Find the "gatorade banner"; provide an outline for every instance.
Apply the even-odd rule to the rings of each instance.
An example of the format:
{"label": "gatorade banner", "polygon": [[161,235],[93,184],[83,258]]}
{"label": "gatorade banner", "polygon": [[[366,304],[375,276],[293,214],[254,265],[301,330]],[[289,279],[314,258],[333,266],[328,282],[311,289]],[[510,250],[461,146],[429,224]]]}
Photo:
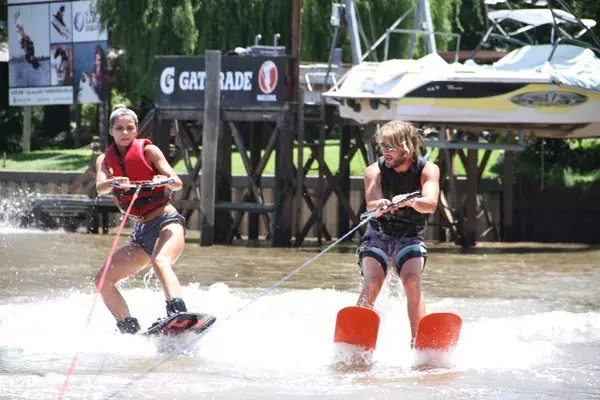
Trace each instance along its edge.
{"label": "gatorade banner", "polygon": [[[284,103],[285,89],[285,71],[287,58],[282,56],[273,57],[257,56],[233,56],[222,56],[220,78],[221,100],[221,106],[228,107],[248,107],[255,108],[280,106]],[[156,106],[201,106],[204,102],[204,96],[206,73],[204,56],[159,56],[157,62]]]}

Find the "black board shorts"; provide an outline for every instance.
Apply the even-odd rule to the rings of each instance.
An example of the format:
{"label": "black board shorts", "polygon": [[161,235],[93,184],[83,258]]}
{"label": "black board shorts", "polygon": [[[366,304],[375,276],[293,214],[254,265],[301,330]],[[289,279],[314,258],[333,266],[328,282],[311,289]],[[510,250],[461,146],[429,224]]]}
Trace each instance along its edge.
{"label": "black board shorts", "polygon": [[408,260],[414,258],[423,258],[425,263],[427,258],[427,249],[422,236],[404,237],[396,237],[387,235],[369,226],[368,227],[356,252],[359,258],[358,262],[362,272],[362,259],[366,257],[372,257],[378,261],[387,274],[388,262],[392,262],[399,276],[403,264]]}

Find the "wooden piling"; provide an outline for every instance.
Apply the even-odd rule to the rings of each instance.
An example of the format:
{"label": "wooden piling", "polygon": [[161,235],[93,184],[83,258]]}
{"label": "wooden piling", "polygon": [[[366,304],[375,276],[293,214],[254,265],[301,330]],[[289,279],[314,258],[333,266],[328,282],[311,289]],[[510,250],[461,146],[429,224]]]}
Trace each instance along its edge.
{"label": "wooden piling", "polygon": [[202,149],[201,204],[201,224],[200,246],[211,246],[214,242],[216,175],[217,152],[220,122],[220,82],[221,60],[221,51],[210,50],[206,52],[205,64],[206,62],[205,94],[203,126]]}
{"label": "wooden piling", "polygon": [[503,179],[502,186],[503,184],[502,201],[502,235],[501,240],[505,242],[514,241],[513,220],[514,201],[513,200],[514,186],[513,182],[514,178],[514,152],[506,150],[504,153],[503,170]]}
{"label": "wooden piling", "polygon": [[477,199],[479,182],[478,181],[478,166],[477,161],[478,151],[470,148],[467,152],[467,163],[466,167],[467,179],[466,219],[466,229],[463,248],[471,248],[475,246],[476,242],[477,210]]}

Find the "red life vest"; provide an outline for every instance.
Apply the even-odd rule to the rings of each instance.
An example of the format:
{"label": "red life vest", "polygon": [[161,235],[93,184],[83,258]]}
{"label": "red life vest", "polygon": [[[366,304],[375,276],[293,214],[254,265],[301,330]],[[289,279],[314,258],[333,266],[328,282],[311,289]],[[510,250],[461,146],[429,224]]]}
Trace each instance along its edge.
{"label": "red life vest", "polygon": [[[104,165],[109,173],[109,177],[123,176],[128,177],[131,182],[152,180],[157,173],[147,162],[144,155],[144,147],[153,143],[147,139],[135,139],[127,150],[126,154],[122,157],[113,143],[105,152]],[[169,202],[172,192],[164,187],[156,187],[154,188],[142,188],[131,210],[131,215],[138,216],[142,216],[159,207]],[[124,212],[127,208],[132,199],[135,189],[125,189],[113,188],[112,193],[113,197],[118,207]]]}

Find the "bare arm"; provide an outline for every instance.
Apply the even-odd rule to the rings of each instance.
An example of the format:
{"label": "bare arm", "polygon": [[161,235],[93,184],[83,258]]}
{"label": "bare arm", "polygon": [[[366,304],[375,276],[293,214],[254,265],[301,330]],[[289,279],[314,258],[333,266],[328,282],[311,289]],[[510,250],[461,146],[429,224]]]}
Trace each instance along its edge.
{"label": "bare arm", "polygon": [[97,157],[96,164],[96,188],[98,195],[108,194],[113,189],[108,185],[112,182],[118,182],[122,184],[126,184],[129,183],[129,179],[126,177],[118,177],[108,178],[108,172],[103,162],[106,155],[102,154]]}
{"label": "bare arm", "polygon": [[423,169],[421,177],[421,197],[414,199],[412,207],[418,212],[426,214],[431,214],[435,212],[437,208],[439,197],[439,184],[440,174],[439,167],[434,163],[428,161]]}
{"label": "bare arm", "polygon": [[148,163],[158,171],[159,175],[155,176],[155,179],[174,179],[175,182],[166,186],[173,191],[176,191],[181,189],[183,185],[181,180],[167,161],[161,150],[156,145],[149,145],[144,148],[144,155]]}

